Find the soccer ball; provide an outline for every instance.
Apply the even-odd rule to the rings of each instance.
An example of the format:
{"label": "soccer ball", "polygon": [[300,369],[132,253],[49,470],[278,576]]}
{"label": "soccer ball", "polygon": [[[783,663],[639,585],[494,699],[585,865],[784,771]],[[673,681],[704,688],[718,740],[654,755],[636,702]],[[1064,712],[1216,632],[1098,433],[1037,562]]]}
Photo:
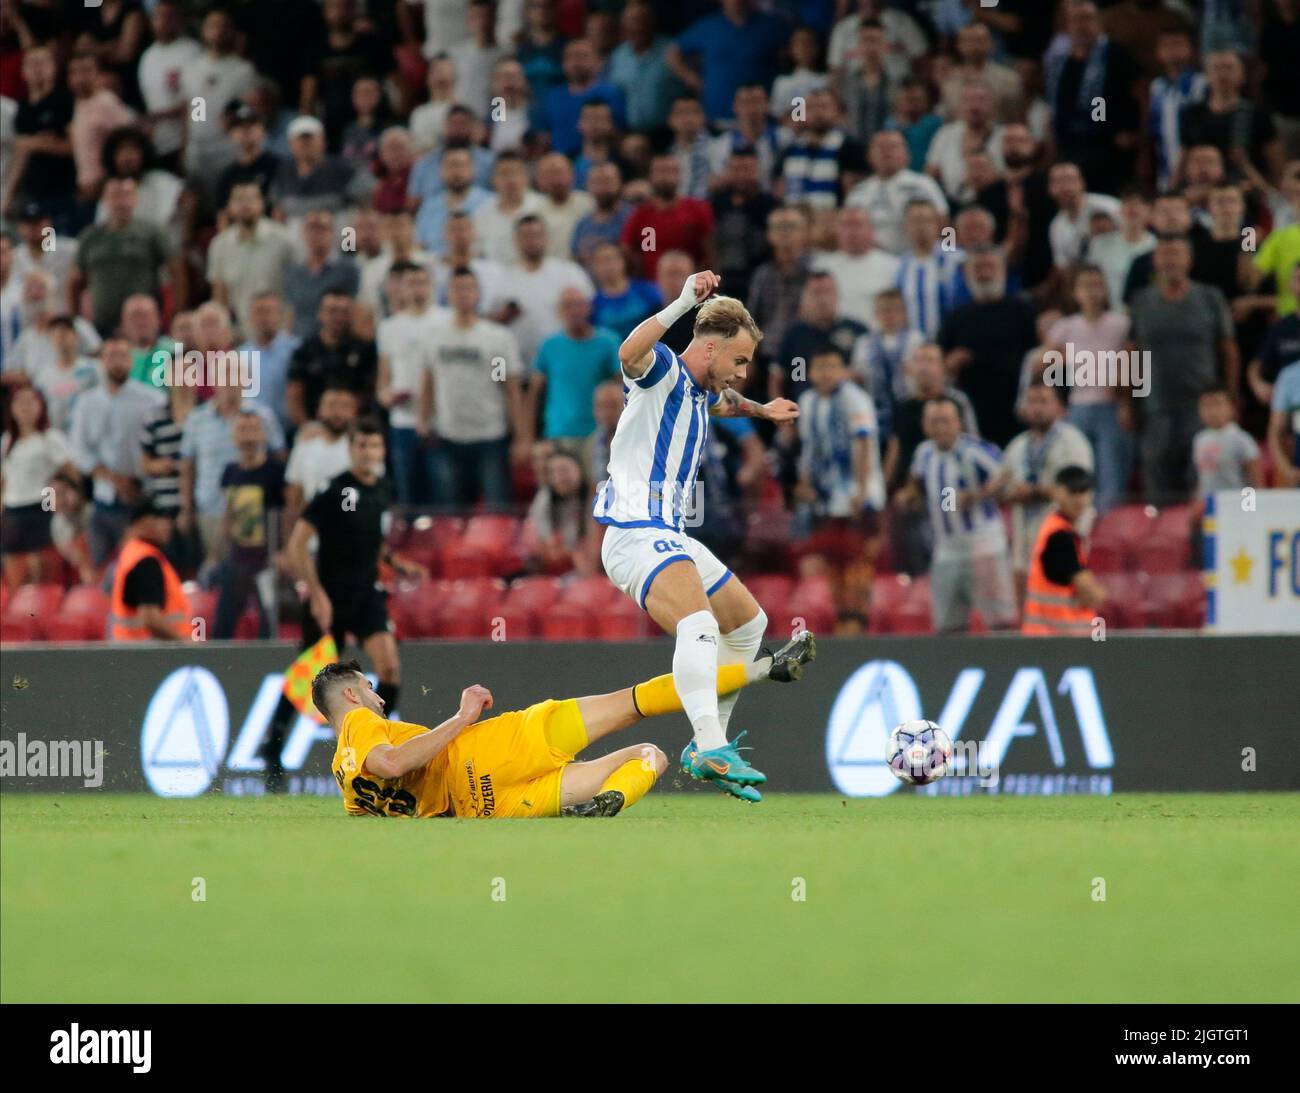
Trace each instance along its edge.
{"label": "soccer ball", "polygon": [[906,784],[925,785],[949,774],[953,754],[953,745],[945,731],[936,723],[925,720],[912,720],[897,726],[889,736],[886,752],[886,759],[894,775]]}

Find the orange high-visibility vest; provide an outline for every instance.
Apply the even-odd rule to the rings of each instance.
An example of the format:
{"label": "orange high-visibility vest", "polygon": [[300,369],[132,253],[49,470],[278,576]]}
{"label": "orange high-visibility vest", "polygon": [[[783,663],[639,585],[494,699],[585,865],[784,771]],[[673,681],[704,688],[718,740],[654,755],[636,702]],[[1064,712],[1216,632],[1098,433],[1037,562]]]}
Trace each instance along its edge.
{"label": "orange high-visibility vest", "polygon": [[123,546],[118,559],[111,596],[109,623],[109,641],[135,641],[154,640],[155,636],[137,620],[138,610],[125,604],[124,597],[126,579],[136,564],[147,557],[154,557],[161,566],[164,578],[164,599],[163,610],[166,621],[184,641],[191,638],[192,616],[190,603],[182,588],[181,580],[161,550],[143,539],[135,538],[128,540]]}
{"label": "orange high-visibility vest", "polygon": [[[1042,559],[1048,539],[1055,533],[1063,530],[1075,534],[1074,526],[1054,509],[1045,519],[1040,528],[1031,553],[1022,628],[1023,634],[1045,636],[1090,636],[1094,611],[1078,604],[1071,586],[1052,583],[1043,572]],[[1086,558],[1076,538],[1080,562],[1086,566]]]}

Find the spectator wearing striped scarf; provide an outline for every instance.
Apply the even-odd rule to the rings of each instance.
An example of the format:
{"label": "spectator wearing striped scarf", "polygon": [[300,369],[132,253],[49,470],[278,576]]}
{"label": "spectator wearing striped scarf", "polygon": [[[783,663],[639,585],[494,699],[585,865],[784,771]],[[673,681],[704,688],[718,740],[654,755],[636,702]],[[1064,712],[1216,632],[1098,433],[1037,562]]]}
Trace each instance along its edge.
{"label": "spectator wearing striped scarf", "polygon": [[838,99],[832,91],[824,89],[810,94],[806,106],[806,117],[801,123],[796,121],[796,137],[781,159],[777,172],[783,199],[790,204],[802,204],[810,208],[835,208],[840,204],[846,189],[866,174],[865,152],[861,144],[847,135],[840,125],[840,107]]}

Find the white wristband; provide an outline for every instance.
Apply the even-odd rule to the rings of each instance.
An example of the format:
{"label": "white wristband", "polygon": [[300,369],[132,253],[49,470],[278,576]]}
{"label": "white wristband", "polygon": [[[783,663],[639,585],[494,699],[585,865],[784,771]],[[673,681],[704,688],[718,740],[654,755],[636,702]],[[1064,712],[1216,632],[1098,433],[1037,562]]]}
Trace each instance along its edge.
{"label": "white wristband", "polygon": [[666,329],[670,328],[682,317],[691,311],[695,304],[677,300],[657,313],[656,318]]}
{"label": "white wristband", "polygon": [[686,280],[681,293],[677,299],[658,312],[655,317],[666,329],[671,327],[682,317],[691,311],[697,304],[695,289],[695,277],[693,275]]}

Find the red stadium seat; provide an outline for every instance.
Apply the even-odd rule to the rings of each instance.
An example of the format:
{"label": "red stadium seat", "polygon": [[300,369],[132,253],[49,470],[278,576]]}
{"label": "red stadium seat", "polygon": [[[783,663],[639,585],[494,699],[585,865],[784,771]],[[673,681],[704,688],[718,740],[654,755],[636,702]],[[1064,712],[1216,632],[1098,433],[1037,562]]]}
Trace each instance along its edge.
{"label": "red stadium seat", "polygon": [[[185,590],[189,598],[193,617],[204,619],[209,637],[215,621],[216,608],[218,599],[218,592],[214,590],[203,589],[191,584],[187,584]],[[302,610],[308,610],[305,602]]]}
{"label": "red stadium seat", "polygon": [[1110,629],[1134,629],[1147,627],[1146,607],[1148,578],[1140,572],[1105,573],[1101,578],[1107,596],[1099,613]]}
{"label": "red stadium seat", "polygon": [[416,608],[418,589],[398,589],[390,595],[387,605],[389,616],[394,625],[398,640],[407,640],[421,636],[419,613]]}
{"label": "red stadium seat", "polygon": [[648,617],[642,609],[628,597],[621,596],[595,617],[596,636],[602,640],[613,641],[635,640],[649,635],[654,628]]}
{"label": "red stadium seat", "polygon": [[787,614],[788,602],[794,588],[793,578],[783,574],[756,574],[743,578],[745,585],[771,618],[776,614]]}
{"label": "red stadium seat", "polygon": [[1162,618],[1166,619],[1165,625],[1189,629],[1199,629],[1204,625],[1205,613],[1205,593],[1203,579],[1199,571],[1186,570],[1178,573],[1166,573],[1152,576],[1148,591],[1147,602],[1156,606]]}
{"label": "red stadium seat", "polygon": [[51,621],[47,628],[51,641],[96,641],[105,639],[109,604],[108,598],[99,587],[91,585],[79,585],[68,592],[61,606],[58,618]]}
{"label": "red stadium seat", "polygon": [[910,590],[902,611],[897,618],[898,624],[897,632],[904,634],[933,634],[933,624],[930,577],[926,574],[912,580]]}
{"label": "red stadium seat", "polygon": [[48,624],[57,618],[64,593],[62,586],[51,584],[25,584],[13,591],[5,616],[5,621],[14,624],[16,633],[29,631],[34,636],[27,638],[16,638],[13,640],[30,640],[44,638]]}
{"label": "red stadium seat", "polygon": [[541,634],[546,640],[561,641],[587,640],[595,637],[595,617],[582,605],[562,601],[552,606],[544,615],[541,622]]}
{"label": "red stadium seat", "polygon": [[469,518],[459,539],[454,544],[448,544],[443,555],[444,575],[450,578],[477,576],[506,575],[518,571],[521,564],[517,545],[521,523],[517,518],[506,514],[480,514]]}
{"label": "red stadium seat", "polygon": [[423,516],[414,520],[407,529],[402,539],[401,552],[404,556],[423,565],[435,576],[442,574],[441,564],[443,551],[451,544],[459,541],[463,531],[464,522],[458,517],[445,516],[433,517]]}
{"label": "red stadium seat", "polygon": [[237,640],[251,641],[259,639],[260,623],[260,618],[257,608],[250,603],[244,610],[237,621],[233,637]]}
{"label": "red stadium seat", "polygon": [[744,583],[766,614],[768,619],[767,634],[773,637],[791,633],[792,619],[796,613],[792,607],[791,600],[794,584],[793,578],[783,574],[760,573],[743,577]]}
{"label": "red stadium seat", "polygon": [[786,621],[784,629],[791,637],[797,625],[796,620],[802,620],[802,629],[811,630],[815,633],[830,634],[834,632],[838,612],[836,607],[834,595],[829,580],[822,575],[802,580],[793,590],[787,602],[790,616]]}
{"label": "red stadium seat", "polygon": [[1136,546],[1135,559],[1137,568],[1148,575],[1177,573],[1186,570],[1190,565],[1190,542],[1186,535],[1180,536],[1156,533]]}
{"label": "red stadium seat", "polygon": [[520,522],[518,518],[507,514],[480,514],[470,517],[466,524],[463,539],[477,544],[486,549],[499,549],[501,545],[510,543],[519,532]]}
{"label": "red stadium seat", "polygon": [[494,555],[463,540],[447,544],[441,551],[441,572],[444,577],[454,580],[489,577],[494,571],[495,567]]}
{"label": "red stadium seat", "polygon": [[504,583],[490,577],[451,581],[435,614],[435,628],[438,636],[450,639],[469,640],[483,640],[491,637],[492,619],[498,614],[505,592]]}
{"label": "red stadium seat", "polygon": [[[1157,513],[1153,506],[1133,505],[1124,505],[1111,510],[1100,517],[1090,536],[1090,550],[1095,553],[1100,549],[1103,568],[1098,572],[1119,571],[1134,565],[1134,553],[1138,545],[1150,537],[1156,525]],[[1110,560],[1118,554],[1118,562],[1112,565]]]}
{"label": "red stadium seat", "polygon": [[1156,521],[1156,536],[1187,540],[1190,536],[1193,524],[1197,521],[1197,506],[1190,504],[1167,506],[1160,512]]}
{"label": "red stadium seat", "polygon": [[779,499],[770,507],[766,499],[758,512],[751,513],[748,518],[745,546],[746,555],[753,559],[753,564],[772,571],[788,568],[793,562],[794,553],[791,543],[792,514],[781,508]]}
{"label": "red stadium seat", "polygon": [[573,578],[562,581],[562,590],[559,603],[584,607],[598,611],[610,605],[623,594],[613,585],[604,574]]}
{"label": "red stadium seat", "polygon": [[562,584],[558,578],[547,576],[527,576],[517,580],[510,585],[506,598],[509,605],[531,612],[543,611],[559,599],[562,592]]}
{"label": "red stadium seat", "polygon": [[877,574],[872,586],[868,626],[868,632],[875,634],[893,633],[895,618],[900,612],[910,591],[910,579],[903,575],[885,574]]}
{"label": "red stadium seat", "polygon": [[876,634],[892,633],[909,634],[931,632],[932,626],[928,577],[913,579],[904,574],[894,575],[878,575],[872,587],[872,603],[869,621],[869,632]]}
{"label": "red stadium seat", "polygon": [[538,614],[523,608],[520,604],[507,601],[503,602],[498,613],[501,620],[502,632],[506,640],[531,640],[540,636],[541,626]]}
{"label": "red stadium seat", "polygon": [[442,580],[428,580],[412,589],[389,599],[389,610],[401,637],[416,638],[437,636],[436,619],[448,590],[449,582]]}
{"label": "red stadium seat", "polygon": [[21,615],[5,615],[0,620],[0,642],[6,643],[29,642],[40,640],[40,636],[35,619],[29,616]]}
{"label": "red stadium seat", "polygon": [[1123,572],[1127,565],[1127,548],[1117,541],[1104,541],[1100,542],[1093,541],[1089,544],[1087,560],[1089,569],[1098,574]]}
{"label": "red stadium seat", "polygon": [[541,635],[542,617],[561,596],[561,583],[558,578],[543,576],[529,576],[517,580],[509,588],[499,610],[508,638],[533,638]]}

